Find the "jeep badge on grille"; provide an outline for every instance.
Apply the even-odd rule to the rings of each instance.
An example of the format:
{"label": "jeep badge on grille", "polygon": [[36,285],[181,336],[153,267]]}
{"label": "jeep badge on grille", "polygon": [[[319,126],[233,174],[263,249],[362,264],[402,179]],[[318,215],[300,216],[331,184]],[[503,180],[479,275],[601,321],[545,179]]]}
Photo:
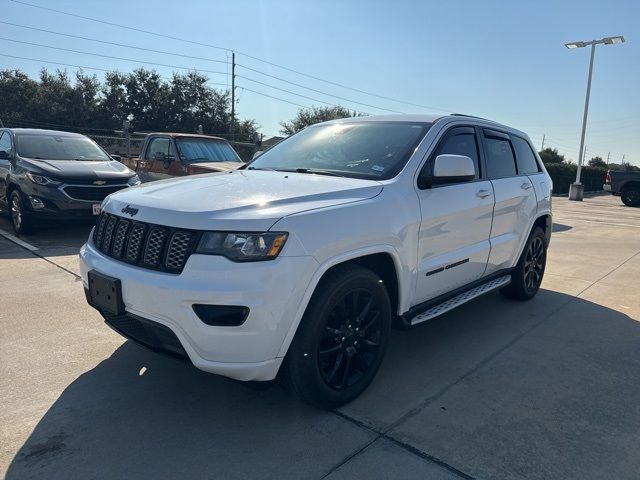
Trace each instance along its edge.
{"label": "jeep badge on grille", "polygon": [[131,207],[132,206],[128,205],[120,211],[125,214],[129,214],[132,217],[136,215],[138,213],[139,209]]}

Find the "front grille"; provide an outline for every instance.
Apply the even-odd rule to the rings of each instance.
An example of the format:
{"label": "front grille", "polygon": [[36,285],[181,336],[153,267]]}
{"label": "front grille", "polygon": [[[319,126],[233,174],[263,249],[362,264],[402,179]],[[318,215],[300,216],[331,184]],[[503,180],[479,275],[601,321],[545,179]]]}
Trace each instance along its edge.
{"label": "front grille", "polygon": [[113,258],[145,268],[179,274],[183,269],[188,258],[194,250],[200,237],[200,232],[192,230],[179,229],[131,220],[106,213],[102,213],[98,219],[93,238],[94,245],[103,253]]}
{"label": "front grille", "polygon": [[128,187],[125,185],[117,185],[115,186],[67,186],[63,187],[64,192],[71,198],[77,200],[101,202],[109,195],[122,189]]}

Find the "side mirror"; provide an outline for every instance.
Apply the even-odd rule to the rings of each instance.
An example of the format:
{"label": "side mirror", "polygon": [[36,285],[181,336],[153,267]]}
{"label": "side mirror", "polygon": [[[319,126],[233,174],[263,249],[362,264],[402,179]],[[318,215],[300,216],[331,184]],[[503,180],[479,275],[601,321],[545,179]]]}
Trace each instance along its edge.
{"label": "side mirror", "polygon": [[425,178],[420,179],[420,188],[426,188],[431,185],[451,183],[465,182],[473,180],[476,174],[475,165],[472,159],[466,156],[449,154],[444,154],[436,157],[433,163],[432,174]]}
{"label": "side mirror", "polygon": [[252,160],[254,160],[263,154],[264,152],[263,150],[259,150],[255,152],[252,157]]}
{"label": "side mirror", "polygon": [[114,160],[121,162],[122,160],[121,156],[116,154],[111,154],[110,157]]}
{"label": "side mirror", "polygon": [[0,159],[3,160],[8,160],[10,157],[8,152],[0,150]]}

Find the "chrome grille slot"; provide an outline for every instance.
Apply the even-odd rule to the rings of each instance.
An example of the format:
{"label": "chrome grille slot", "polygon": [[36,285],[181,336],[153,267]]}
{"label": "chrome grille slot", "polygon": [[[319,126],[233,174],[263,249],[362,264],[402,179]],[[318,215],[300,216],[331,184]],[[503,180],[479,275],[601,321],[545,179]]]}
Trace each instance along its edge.
{"label": "chrome grille slot", "polygon": [[160,263],[161,255],[168,233],[166,229],[159,227],[155,227],[150,230],[144,253],[143,262],[146,265],[153,267],[158,267]]}
{"label": "chrome grille slot", "polygon": [[137,263],[140,257],[140,253],[142,249],[144,237],[147,229],[145,224],[137,223],[133,225],[127,246],[126,259],[129,262],[133,263]]}

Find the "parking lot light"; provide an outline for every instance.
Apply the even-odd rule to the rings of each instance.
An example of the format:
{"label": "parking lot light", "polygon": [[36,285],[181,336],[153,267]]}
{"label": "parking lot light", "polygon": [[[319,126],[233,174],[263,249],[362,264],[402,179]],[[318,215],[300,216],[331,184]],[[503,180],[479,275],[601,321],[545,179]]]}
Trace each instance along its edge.
{"label": "parking lot light", "polygon": [[579,152],[578,164],[575,182],[570,185],[569,194],[569,200],[582,201],[583,199],[584,188],[580,181],[581,177],[581,171],[584,153],[584,144],[590,94],[595,47],[598,44],[605,44],[609,45],[623,43],[625,37],[619,36],[606,37],[599,40],[581,41],[566,43],[565,47],[569,49],[576,49],[585,47],[591,45],[591,51],[586,95]]}

